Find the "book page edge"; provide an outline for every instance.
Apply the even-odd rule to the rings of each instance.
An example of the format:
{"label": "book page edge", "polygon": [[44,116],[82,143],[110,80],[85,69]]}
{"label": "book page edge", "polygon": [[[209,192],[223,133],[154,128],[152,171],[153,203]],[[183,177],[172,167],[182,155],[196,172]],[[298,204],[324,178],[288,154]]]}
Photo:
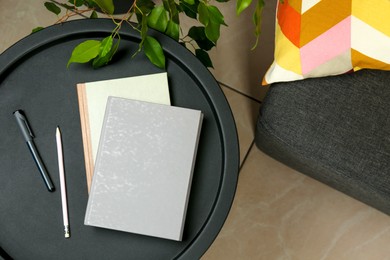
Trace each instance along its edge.
{"label": "book page edge", "polygon": [[92,151],[91,142],[90,129],[88,111],[87,98],[85,89],[86,85],[83,83],[79,83],[81,84],[77,84],[77,89],[79,105],[79,109],[81,126],[82,134],[83,146],[85,165],[88,194],[90,192],[92,176],[93,174],[93,168]]}

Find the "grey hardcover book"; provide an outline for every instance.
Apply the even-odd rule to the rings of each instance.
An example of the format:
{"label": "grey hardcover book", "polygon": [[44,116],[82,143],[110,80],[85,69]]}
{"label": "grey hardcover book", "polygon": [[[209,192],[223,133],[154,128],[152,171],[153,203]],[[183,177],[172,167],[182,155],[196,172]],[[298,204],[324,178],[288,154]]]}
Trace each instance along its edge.
{"label": "grey hardcover book", "polygon": [[96,160],[90,195],[88,201],[84,224],[99,227],[135,233],[181,241],[182,237],[199,137],[203,116],[201,111],[146,102],[114,97],[109,97],[107,103],[106,110]]}

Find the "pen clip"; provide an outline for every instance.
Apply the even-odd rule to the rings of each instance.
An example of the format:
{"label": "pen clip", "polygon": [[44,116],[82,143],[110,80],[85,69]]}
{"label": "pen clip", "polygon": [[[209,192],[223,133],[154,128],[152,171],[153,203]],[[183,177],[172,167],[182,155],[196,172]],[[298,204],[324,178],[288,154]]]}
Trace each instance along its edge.
{"label": "pen clip", "polygon": [[27,121],[25,119],[24,123],[25,121],[26,127],[29,133],[32,138],[36,138],[35,137]]}
{"label": "pen clip", "polygon": [[21,110],[16,110],[14,113],[15,117],[16,117],[18,122],[21,123],[23,123],[25,127],[24,129],[26,129],[28,134],[31,138],[35,138],[35,137],[29,125],[25,116]]}

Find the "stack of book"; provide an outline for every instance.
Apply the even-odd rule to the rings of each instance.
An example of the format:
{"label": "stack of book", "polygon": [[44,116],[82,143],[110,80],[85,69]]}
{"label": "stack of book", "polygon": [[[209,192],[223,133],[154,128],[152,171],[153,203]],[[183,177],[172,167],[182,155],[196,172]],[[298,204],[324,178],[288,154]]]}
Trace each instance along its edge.
{"label": "stack of book", "polygon": [[84,224],[87,225],[181,241],[182,237],[192,179],[203,116],[201,111],[192,109],[170,106],[168,79],[166,73],[148,75],[80,84],[77,87],[82,131],[86,173],[89,195]]}

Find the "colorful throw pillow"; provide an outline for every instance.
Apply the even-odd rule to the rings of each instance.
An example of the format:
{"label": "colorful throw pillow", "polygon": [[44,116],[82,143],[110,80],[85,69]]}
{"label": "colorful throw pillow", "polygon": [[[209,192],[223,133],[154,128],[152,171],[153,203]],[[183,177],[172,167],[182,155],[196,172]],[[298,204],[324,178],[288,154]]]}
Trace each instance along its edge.
{"label": "colorful throw pillow", "polygon": [[278,3],[276,22],[275,49],[275,60],[267,72],[263,81],[264,86],[271,83],[299,80],[314,77],[320,77],[341,74],[362,69],[371,69],[390,70],[390,0],[283,0]]}

